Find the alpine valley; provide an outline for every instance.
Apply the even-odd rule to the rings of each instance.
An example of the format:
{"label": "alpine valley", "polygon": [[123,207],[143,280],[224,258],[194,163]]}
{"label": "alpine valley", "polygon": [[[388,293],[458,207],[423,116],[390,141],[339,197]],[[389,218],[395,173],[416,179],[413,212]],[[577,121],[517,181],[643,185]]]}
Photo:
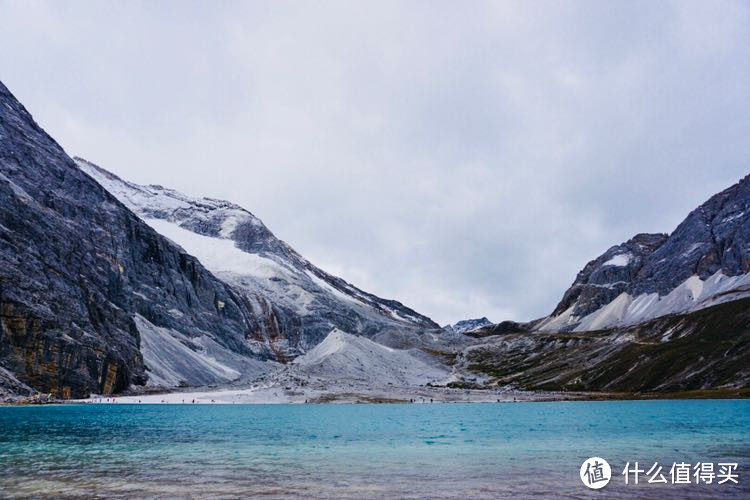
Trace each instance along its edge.
{"label": "alpine valley", "polygon": [[692,391],[746,395],[750,381],[750,176],[717,194],[689,214],[672,234],[639,234],[586,264],[551,315],[531,322],[468,320],[442,327],[398,301],[380,298],[318,268],[273,234],[253,213],[228,201],[187,196],[164,186],[133,184],[82,158],[71,158],[38,125],[4,85],[0,84],[0,398],[7,400],[44,397],[64,399],[117,395],[126,400],[271,401],[365,401],[542,399],[630,397]]}

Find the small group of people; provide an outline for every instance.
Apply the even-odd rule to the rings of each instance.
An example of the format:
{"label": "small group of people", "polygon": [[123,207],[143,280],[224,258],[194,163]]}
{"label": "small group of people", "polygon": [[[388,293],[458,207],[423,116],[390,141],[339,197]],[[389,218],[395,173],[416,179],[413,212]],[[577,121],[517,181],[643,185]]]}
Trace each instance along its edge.
{"label": "small group of people", "polygon": [[114,397],[110,398],[100,398],[94,399],[95,404],[96,403],[116,403],[116,399]]}

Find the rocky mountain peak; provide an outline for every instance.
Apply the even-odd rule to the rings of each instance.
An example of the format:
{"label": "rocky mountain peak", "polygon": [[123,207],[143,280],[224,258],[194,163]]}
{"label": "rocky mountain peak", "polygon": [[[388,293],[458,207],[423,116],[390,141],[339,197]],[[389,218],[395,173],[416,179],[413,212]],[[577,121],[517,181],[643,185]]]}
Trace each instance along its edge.
{"label": "rocky mountain peak", "polygon": [[[590,262],[579,272],[572,286],[568,289],[550,317],[556,319],[541,322],[542,327],[569,329],[594,324],[601,326],[626,321],[649,319],[655,314],[663,314],[701,307],[734,297],[738,293],[744,293],[744,275],[750,271],[750,176],[746,176],[734,185],[716,194],[690,213],[671,234],[640,234],[621,244],[612,247],[603,254]],[[606,307],[607,322],[601,317],[595,322],[583,320]],[[689,292],[689,299],[670,295],[683,288]],[[662,300],[669,295],[669,301]]]}
{"label": "rocky mountain peak", "polygon": [[661,233],[641,233],[621,244],[611,247],[603,254],[588,263],[578,274],[574,282],[554,311],[552,315],[559,315],[575,304],[574,314],[578,316],[585,316],[612,300],[628,288],[629,283],[637,276],[645,262],[647,257],[654,253],[667,239],[668,235]]}
{"label": "rocky mountain peak", "polygon": [[492,325],[492,322],[485,317],[480,318],[463,320],[459,321],[455,324],[446,326],[445,328],[456,333],[462,334],[471,331],[487,326]]}

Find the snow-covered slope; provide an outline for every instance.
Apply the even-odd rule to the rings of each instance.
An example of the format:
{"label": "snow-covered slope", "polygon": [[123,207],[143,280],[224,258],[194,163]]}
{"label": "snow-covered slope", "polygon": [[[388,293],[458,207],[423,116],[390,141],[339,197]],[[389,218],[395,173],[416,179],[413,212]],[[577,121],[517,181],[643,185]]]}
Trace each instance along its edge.
{"label": "snow-covered slope", "polygon": [[240,355],[219,344],[209,336],[189,337],[173,329],[156,326],[140,315],[136,315],[134,319],[141,338],[140,349],[148,376],[147,387],[203,386],[250,380],[277,367],[279,365],[271,361],[261,361],[251,357]]}
{"label": "snow-covered slope", "polygon": [[319,344],[302,356],[296,358],[290,368],[296,376],[305,376],[328,381],[356,383],[377,387],[388,385],[401,386],[414,386],[444,381],[450,374],[449,370],[436,359],[414,349],[403,350],[390,348],[374,342],[364,337],[352,335],[335,329]]}
{"label": "snow-covered slope", "polygon": [[640,234],[620,245],[615,246],[585,266],[552,314],[535,325],[536,329],[544,331],[571,330],[588,331],[636,324],[668,314],[689,312],[750,296],[750,175],[738,183],[715,195],[688,215],[672,234]]}
{"label": "snow-covered slope", "polygon": [[76,157],[78,167],[92,177],[158,232],[178,244],[188,253],[198,258],[203,265],[246,297],[251,308],[272,311],[276,323],[249,341],[258,343],[258,350],[266,349],[279,360],[288,360],[316,346],[333,328],[368,336],[387,336],[389,332],[412,332],[416,335],[427,329],[439,329],[435,323],[398,302],[379,298],[319,269],[301,256],[284,242],[275,237],[261,221],[245,209],[229,202],[205,198],[192,198],[170,189],[155,185],[143,186],[127,182],[89,162]]}
{"label": "snow-covered slope", "polygon": [[544,331],[566,330],[583,331],[599,330],[614,327],[634,325],[655,318],[669,314],[689,312],[750,296],[750,274],[728,277],[718,272],[705,280],[701,280],[697,275],[693,275],[666,295],[660,296],[657,292],[640,294],[634,297],[626,292],[622,293],[609,303],[582,318],[575,316],[572,307],[557,316],[548,318],[538,325],[537,329]]}

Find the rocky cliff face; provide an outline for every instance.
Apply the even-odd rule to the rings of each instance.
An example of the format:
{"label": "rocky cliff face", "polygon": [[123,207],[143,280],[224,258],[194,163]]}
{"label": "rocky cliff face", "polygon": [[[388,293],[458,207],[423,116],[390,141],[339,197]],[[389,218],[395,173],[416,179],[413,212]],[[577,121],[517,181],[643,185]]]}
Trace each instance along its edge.
{"label": "rocky cliff face", "polygon": [[[282,334],[284,327],[272,304],[259,295],[239,294],[205,269],[199,261],[152,229],[78,167],[38,125],[4,85],[0,84],[0,366],[6,386],[15,382],[63,397],[82,397],[92,392],[105,394],[122,391],[130,385],[146,384],[150,374],[142,350],[143,332],[169,332],[179,336],[177,349],[231,353],[244,358],[272,357],[249,340]],[[236,372],[220,370],[219,381],[233,378]],[[171,370],[177,376],[190,373]]]}
{"label": "rocky cliff face", "polygon": [[390,332],[395,335],[440,328],[435,323],[398,302],[380,298],[363,291],[315,266],[278,238],[253,214],[239,206],[226,201],[203,198],[193,198],[161,186],[143,186],[126,181],[91,163],[78,158],[77,165],[160,233],[177,243],[243,296],[255,297],[259,293],[273,304],[274,317],[280,326],[279,332],[271,330],[252,339],[258,343],[258,348],[268,350],[278,359],[290,360],[320,343],[332,330],[337,329],[350,333],[383,338]]}
{"label": "rocky cliff face", "polygon": [[661,296],[668,293],[693,275],[704,281],[717,273],[730,277],[738,276],[750,272],[750,174],[736,184],[717,194],[692,212],[688,216],[646,262],[639,273],[633,287],[633,294],[658,292]]}
{"label": "rocky cliff face", "polygon": [[691,213],[669,236],[662,234],[640,234],[628,241],[612,248],[585,266],[552,314],[535,326],[542,330],[593,330],[637,323],[668,314],[695,310],[750,295],[750,179],[749,175],[738,183],[715,195]]}
{"label": "rocky cliff face", "polygon": [[586,265],[578,274],[573,284],[566,292],[553,313],[553,317],[559,315],[572,307],[574,315],[581,317],[588,315],[615,299],[618,295],[629,290],[632,283],[636,280],[648,257],[668,239],[668,234],[639,234],[626,242],[612,247],[603,254]]}

